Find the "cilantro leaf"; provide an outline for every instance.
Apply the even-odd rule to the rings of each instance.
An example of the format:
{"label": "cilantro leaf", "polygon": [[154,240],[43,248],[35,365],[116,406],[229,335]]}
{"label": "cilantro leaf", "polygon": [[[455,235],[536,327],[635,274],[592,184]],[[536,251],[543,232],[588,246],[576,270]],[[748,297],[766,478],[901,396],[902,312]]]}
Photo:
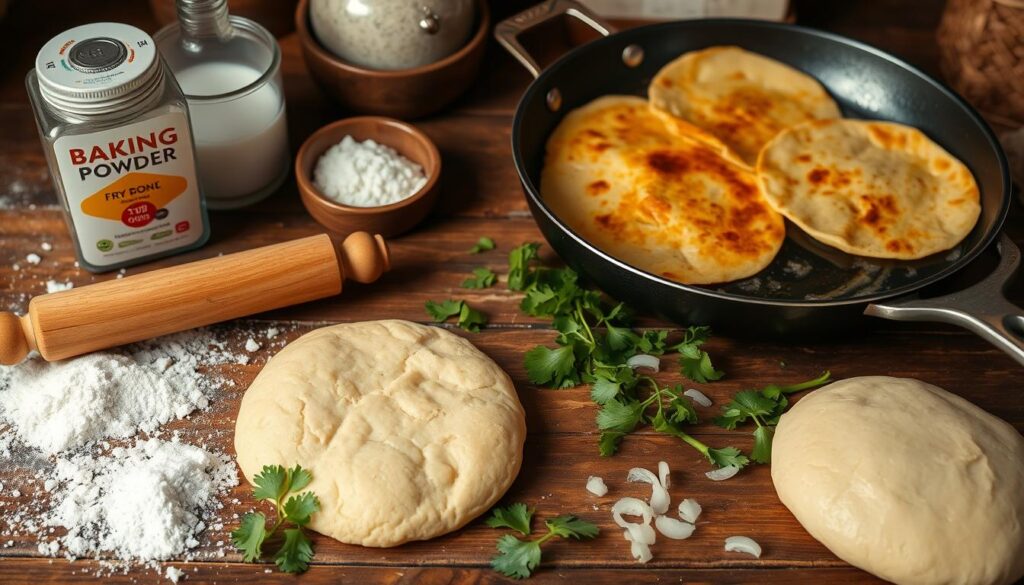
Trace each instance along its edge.
{"label": "cilantro leaf", "polygon": [[286,519],[300,526],[304,526],[309,523],[311,515],[320,509],[319,501],[316,495],[310,492],[306,492],[298,496],[293,496],[287,500],[283,508],[284,514]]}
{"label": "cilantro leaf", "polygon": [[472,332],[479,332],[481,326],[488,324],[488,319],[486,315],[479,311],[471,308],[468,304],[463,301],[459,314],[457,325],[463,329]]}
{"label": "cilantro leaf", "polygon": [[507,533],[498,540],[497,547],[499,554],[492,559],[491,566],[498,572],[506,576],[517,579],[527,579],[541,562],[541,547],[537,541],[523,541]]}
{"label": "cilantro leaf", "polygon": [[486,325],[488,321],[487,316],[483,313],[470,307],[465,301],[449,299],[440,303],[428,300],[424,306],[435,322],[442,322],[453,316],[457,316],[457,325],[466,331],[479,332],[481,326]]}
{"label": "cilantro leaf", "polygon": [[462,288],[477,289],[481,289],[490,287],[494,285],[497,278],[494,272],[485,267],[478,267],[473,270],[473,276],[465,280],[462,284]]}
{"label": "cilantro leaf", "polygon": [[534,511],[521,503],[514,503],[506,507],[497,507],[493,509],[491,517],[486,520],[486,525],[493,528],[510,528],[519,532],[524,535],[529,536],[531,529],[531,523]]}
{"label": "cilantro leaf", "polygon": [[289,491],[290,487],[289,475],[287,471],[283,466],[277,465],[271,466],[264,466],[259,474],[254,479],[254,485],[253,496],[258,500],[262,500],[267,499],[276,501]]}
{"label": "cilantro leaf", "polygon": [[681,395],[681,388],[680,394],[670,400],[669,407],[671,408],[669,417],[673,422],[695,424],[699,421],[695,408],[689,398]]}
{"label": "cilantro leaf", "polygon": [[477,242],[469,251],[470,254],[476,254],[485,251],[493,250],[496,246],[494,240],[488,237],[484,236],[479,238]]}
{"label": "cilantro leaf", "polygon": [[785,395],[819,386],[827,382],[831,374],[826,371],[816,378],[807,381],[785,386],[770,384],[759,390],[744,390],[736,393],[732,399],[723,406],[722,414],[714,419],[715,424],[730,430],[749,420],[755,424],[754,434],[754,447],[749,458],[758,463],[770,463],[775,427],[789,402]]}
{"label": "cilantro leaf", "polygon": [[461,312],[464,302],[450,299],[439,303],[430,300],[426,301],[425,306],[427,313],[432,317],[435,322],[442,322],[451,317],[457,315]]}
{"label": "cilantro leaf", "polygon": [[544,346],[538,346],[525,353],[525,364],[530,381],[536,384],[545,384],[550,382],[553,386],[560,387],[570,376],[574,370],[575,360],[574,352],[572,346],[563,346],[553,350]]}
{"label": "cilantro leaf", "polygon": [[551,533],[563,538],[590,539],[596,537],[599,532],[599,528],[593,523],[580,519],[573,515],[561,515],[545,522],[545,524]]}
{"label": "cilantro leaf", "polygon": [[284,541],[274,558],[276,564],[283,571],[289,573],[300,573],[306,571],[313,554],[312,543],[300,528],[284,529]]}
{"label": "cilantro leaf", "polygon": [[603,378],[599,378],[591,385],[590,397],[595,403],[603,405],[607,403],[616,397],[620,391],[621,385],[619,382]]}
{"label": "cilantro leaf", "polygon": [[236,548],[243,552],[243,562],[253,562],[262,555],[262,545],[266,538],[266,518],[262,512],[254,512],[243,515],[239,527],[231,532],[231,538]]}
{"label": "cilantro leaf", "polygon": [[776,405],[775,401],[764,396],[756,390],[745,390],[736,394],[730,402],[723,406],[723,414],[714,421],[725,429],[734,429],[737,424],[745,421],[752,417],[758,417],[768,415],[772,413]]}
{"label": "cilantro leaf", "polygon": [[541,546],[554,537],[581,539],[592,539],[598,535],[599,529],[596,525],[572,515],[561,515],[544,522],[548,532],[530,540],[530,521],[534,512],[524,504],[517,503],[504,508],[495,508],[486,525],[497,528],[512,528],[527,537],[525,541],[507,533],[498,539],[496,546],[498,553],[491,561],[491,566],[500,573],[511,578],[520,579],[528,578],[539,565],[541,561]]}
{"label": "cilantro leaf", "polygon": [[245,562],[254,562],[262,557],[262,544],[276,535],[278,530],[283,528],[286,523],[294,524],[294,528],[285,528],[282,546],[275,555],[275,561],[281,570],[287,572],[301,572],[306,570],[313,553],[309,539],[302,533],[302,528],[309,523],[311,516],[319,510],[319,499],[311,492],[305,492],[291,497],[285,502],[281,502],[287,494],[301,491],[311,483],[312,479],[310,472],[297,465],[290,469],[275,465],[265,467],[253,480],[253,496],[259,500],[270,500],[276,508],[276,521],[268,532],[266,516],[260,512],[247,513],[243,516],[238,527],[230,533],[235,547],[241,551]]}
{"label": "cilantro leaf", "polygon": [[289,491],[289,493],[298,492],[305,488],[311,482],[312,478],[311,473],[307,470],[303,469],[300,465],[295,465],[289,472],[291,480]]}
{"label": "cilantro leaf", "polygon": [[617,451],[622,439],[625,435],[625,433],[612,431],[607,431],[600,434],[599,443],[599,452],[602,457],[607,457],[615,454]]}
{"label": "cilantro leaf", "polygon": [[708,460],[718,467],[723,467],[732,466],[742,468],[746,466],[749,462],[748,458],[742,454],[739,450],[733,447],[719,448],[721,449],[709,448],[706,456]]}
{"label": "cilantro leaf", "polygon": [[644,406],[641,402],[634,400],[624,403],[617,400],[611,400],[604,404],[602,408],[597,414],[596,421],[598,428],[604,431],[613,431],[621,433],[630,433],[639,424],[643,416]]}
{"label": "cilantro leaf", "polygon": [[524,290],[528,284],[529,270],[529,262],[537,258],[540,244],[534,243],[526,243],[512,250],[509,255],[508,288],[512,290]]}
{"label": "cilantro leaf", "polygon": [[682,370],[683,375],[697,383],[705,383],[718,380],[724,376],[724,372],[715,369],[707,352],[692,344],[685,344],[679,347],[680,356],[679,360]]}
{"label": "cilantro leaf", "polygon": [[772,439],[774,434],[774,426],[757,426],[753,434],[755,441],[750,457],[754,462],[763,464],[771,462]]}

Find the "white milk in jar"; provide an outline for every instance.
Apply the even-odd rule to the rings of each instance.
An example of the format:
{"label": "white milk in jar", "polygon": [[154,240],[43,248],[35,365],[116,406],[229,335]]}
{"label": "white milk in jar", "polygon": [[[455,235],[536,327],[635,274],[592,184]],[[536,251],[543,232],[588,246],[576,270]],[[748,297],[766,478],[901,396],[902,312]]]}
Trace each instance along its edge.
{"label": "white milk in jar", "polygon": [[222,95],[251,85],[259,79],[261,72],[247,66],[233,63],[204,63],[176,72],[175,76],[189,100],[193,123],[201,183],[215,207],[230,207],[235,202],[241,202],[269,186],[276,188],[287,174],[290,161],[284,101],[279,88],[272,84],[263,84],[237,97],[204,100],[195,98]]}
{"label": "white milk in jar", "polygon": [[185,94],[192,116],[200,178],[207,204],[212,209],[229,209],[245,206],[265,198],[277,189],[286,178],[291,167],[280,69],[281,53],[276,40],[265,28],[251,20],[229,15],[226,0],[176,0],[178,21],[163,28],[154,36],[160,51]]}

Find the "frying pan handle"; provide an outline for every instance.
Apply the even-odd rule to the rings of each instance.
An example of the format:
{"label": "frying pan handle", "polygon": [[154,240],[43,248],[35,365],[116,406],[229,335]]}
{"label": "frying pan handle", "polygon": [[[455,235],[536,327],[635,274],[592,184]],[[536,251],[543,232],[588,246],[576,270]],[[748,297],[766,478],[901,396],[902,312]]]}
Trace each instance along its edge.
{"label": "frying pan handle", "polygon": [[494,34],[497,41],[531,73],[534,78],[539,77],[541,68],[534,58],[528,53],[518,40],[518,36],[525,31],[563,15],[571,16],[583,22],[604,36],[614,33],[616,29],[587,8],[574,0],[545,0],[545,1],[498,23],[495,28]]}
{"label": "frying pan handle", "polygon": [[985,279],[966,289],[949,295],[928,299],[904,298],[881,304],[869,304],[865,311],[866,315],[901,321],[936,321],[958,325],[972,331],[1007,353],[1020,364],[1024,366],[1024,310],[1005,299],[1005,291],[1020,267],[1021,261],[1021,251],[1007,235],[1003,233],[998,244],[1001,257],[997,268]]}

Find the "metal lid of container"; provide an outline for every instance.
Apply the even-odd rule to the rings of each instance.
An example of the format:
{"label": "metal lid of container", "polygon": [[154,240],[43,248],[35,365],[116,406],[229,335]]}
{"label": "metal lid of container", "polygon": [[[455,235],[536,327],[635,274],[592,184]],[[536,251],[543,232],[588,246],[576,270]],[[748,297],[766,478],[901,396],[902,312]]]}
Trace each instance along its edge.
{"label": "metal lid of container", "polygon": [[55,108],[77,114],[94,115],[109,113],[134,106],[138,102],[145,100],[159,88],[163,80],[162,70],[154,41],[147,33],[133,26],[116,23],[94,23],[73,28],[54,37],[39,50],[35,64],[40,92],[43,98]]}

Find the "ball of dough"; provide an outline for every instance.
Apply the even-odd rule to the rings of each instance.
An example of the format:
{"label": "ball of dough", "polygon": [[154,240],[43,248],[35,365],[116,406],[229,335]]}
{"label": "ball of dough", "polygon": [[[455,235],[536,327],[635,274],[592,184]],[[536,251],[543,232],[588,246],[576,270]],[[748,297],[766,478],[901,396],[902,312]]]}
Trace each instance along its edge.
{"label": "ball of dough", "polygon": [[1024,439],[1012,426],[945,390],[918,380],[886,377],[861,377],[839,381],[804,397],[780,419],[774,440],[771,472],[778,495],[808,532],[843,560],[887,580],[901,584],[1009,584],[1024,575]]}
{"label": "ball of dough", "polygon": [[459,528],[490,508],[505,492],[519,472],[526,430],[523,410],[509,376],[468,341],[443,329],[392,320],[344,324],[314,330],[290,344],[270,360],[245,393],[236,423],[235,445],[239,467],[251,482],[264,465],[300,465],[311,470],[314,479],[308,487],[320,498],[321,508],[309,524],[312,529],[346,543],[383,548],[432,538]]}

